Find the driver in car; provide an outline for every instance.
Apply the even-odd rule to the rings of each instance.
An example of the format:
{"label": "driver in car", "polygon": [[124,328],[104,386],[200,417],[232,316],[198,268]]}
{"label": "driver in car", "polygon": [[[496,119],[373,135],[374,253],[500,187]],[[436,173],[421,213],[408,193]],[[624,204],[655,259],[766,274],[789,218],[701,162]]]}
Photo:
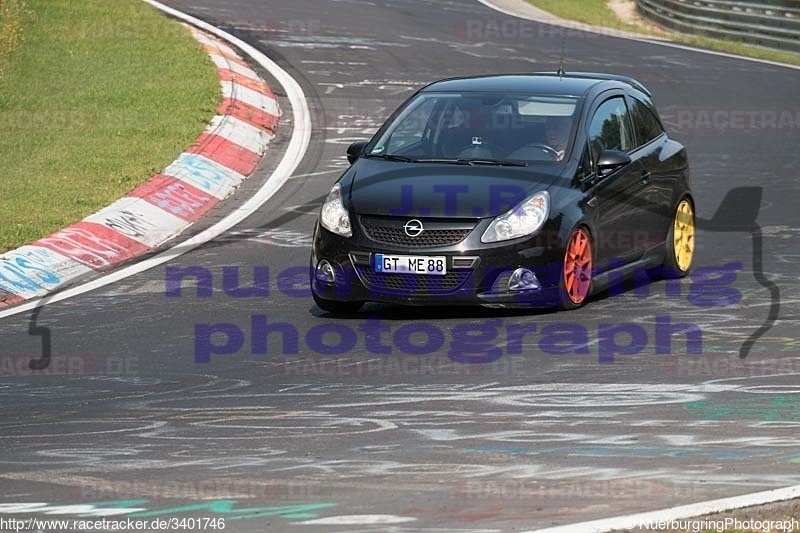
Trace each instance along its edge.
{"label": "driver in car", "polygon": [[545,123],[545,132],[548,145],[555,150],[556,153],[553,159],[556,161],[561,161],[565,154],[571,122],[571,118],[567,116],[554,116],[547,119]]}

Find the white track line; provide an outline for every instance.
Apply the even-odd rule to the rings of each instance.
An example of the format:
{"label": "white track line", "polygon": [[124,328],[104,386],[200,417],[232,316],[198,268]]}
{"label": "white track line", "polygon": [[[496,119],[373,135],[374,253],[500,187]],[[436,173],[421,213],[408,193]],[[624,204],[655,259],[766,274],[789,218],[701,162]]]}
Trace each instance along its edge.
{"label": "white track line", "polygon": [[198,19],[152,0],[142,0],[168,14],[185,21],[225,40],[237,47],[268,71],[284,88],[292,108],[293,120],[293,130],[286,150],[280,162],[262,187],[247,201],[219,222],[185,241],[152,257],[110,273],[81,285],[35,300],[21,304],[0,312],[0,318],[11,316],[37,308],[44,302],[48,304],[65,300],[102,287],[153,268],[176,258],[219,236],[244,220],[255,212],[279,190],[300,164],[308,148],[311,134],[311,119],[303,90],[297,82],[282,68],[262,53],[250,45],[228,33]]}
{"label": "white track line", "polygon": [[686,505],[655,511],[632,514],[530,531],[538,533],[605,533],[619,530],[630,529],[650,524],[651,529],[656,522],[668,522],[736,510],[741,508],[788,500],[800,497],[800,484],[789,487],[693,504]]}
{"label": "white track line", "polygon": [[654,36],[652,38],[636,37],[627,32],[621,32],[607,28],[580,23],[576,23],[551,14],[551,18],[541,20],[498,6],[491,0],[476,0],[480,3],[491,9],[513,17],[529,20],[566,28],[579,29],[588,33],[594,33],[621,39],[625,39],[689,51],[754,62],[793,69],[800,70],[800,66],[768,60],[744,56],[718,51],[699,48],[667,41]]}

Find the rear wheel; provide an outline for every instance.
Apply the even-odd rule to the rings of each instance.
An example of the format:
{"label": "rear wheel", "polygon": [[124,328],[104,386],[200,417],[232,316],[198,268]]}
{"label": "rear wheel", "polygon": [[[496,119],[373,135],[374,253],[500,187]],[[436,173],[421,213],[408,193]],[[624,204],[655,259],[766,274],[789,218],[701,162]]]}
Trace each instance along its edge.
{"label": "rear wheel", "polygon": [[364,302],[358,301],[339,301],[323,299],[312,293],[315,302],[318,307],[325,311],[336,314],[352,314],[357,312],[362,307]]}
{"label": "rear wheel", "polygon": [[684,198],[677,206],[667,238],[665,249],[665,257],[662,270],[664,278],[679,278],[687,275],[691,267],[694,252],[695,238],[695,217],[692,203],[688,198]]}
{"label": "rear wheel", "polygon": [[587,230],[581,226],[572,231],[567,243],[560,283],[560,307],[566,309],[573,309],[583,305],[591,290],[593,260],[592,259],[592,247],[591,238]]}

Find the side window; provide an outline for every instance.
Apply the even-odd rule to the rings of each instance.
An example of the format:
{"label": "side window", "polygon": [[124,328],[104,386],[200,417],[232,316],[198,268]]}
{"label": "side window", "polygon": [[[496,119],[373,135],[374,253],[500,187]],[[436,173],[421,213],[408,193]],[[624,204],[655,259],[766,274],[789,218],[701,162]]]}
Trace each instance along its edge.
{"label": "side window", "polygon": [[633,148],[633,138],[627,108],[622,96],[612,98],[602,103],[595,112],[590,124],[588,135],[593,157],[594,159],[604,149],[618,150],[627,152]]}
{"label": "side window", "polygon": [[660,122],[655,114],[649,106],[636,98],[632,98],[633,105],[632,108],[632,114],[640,145],[644,144],[657,137],[663,132]]}

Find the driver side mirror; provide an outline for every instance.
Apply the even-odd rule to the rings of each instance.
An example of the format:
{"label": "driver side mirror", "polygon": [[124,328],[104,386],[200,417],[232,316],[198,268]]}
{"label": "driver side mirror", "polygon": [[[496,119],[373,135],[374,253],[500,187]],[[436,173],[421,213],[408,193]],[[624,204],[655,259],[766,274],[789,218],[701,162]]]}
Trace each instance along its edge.
{"label": "driver side mirror", "polygon": [[356,141],[351,144],[347,149],[347,158],[350,164],[353,164],[363,153],[364,149],[368,143],[368,141]]}
{"label": "driver side mirror", "polygon": [[603,178],[616,170],[630,163],[631,163],[631,158],[624,152],[616,150],[603,150],[599,155],[596,162],[597,173]]}

